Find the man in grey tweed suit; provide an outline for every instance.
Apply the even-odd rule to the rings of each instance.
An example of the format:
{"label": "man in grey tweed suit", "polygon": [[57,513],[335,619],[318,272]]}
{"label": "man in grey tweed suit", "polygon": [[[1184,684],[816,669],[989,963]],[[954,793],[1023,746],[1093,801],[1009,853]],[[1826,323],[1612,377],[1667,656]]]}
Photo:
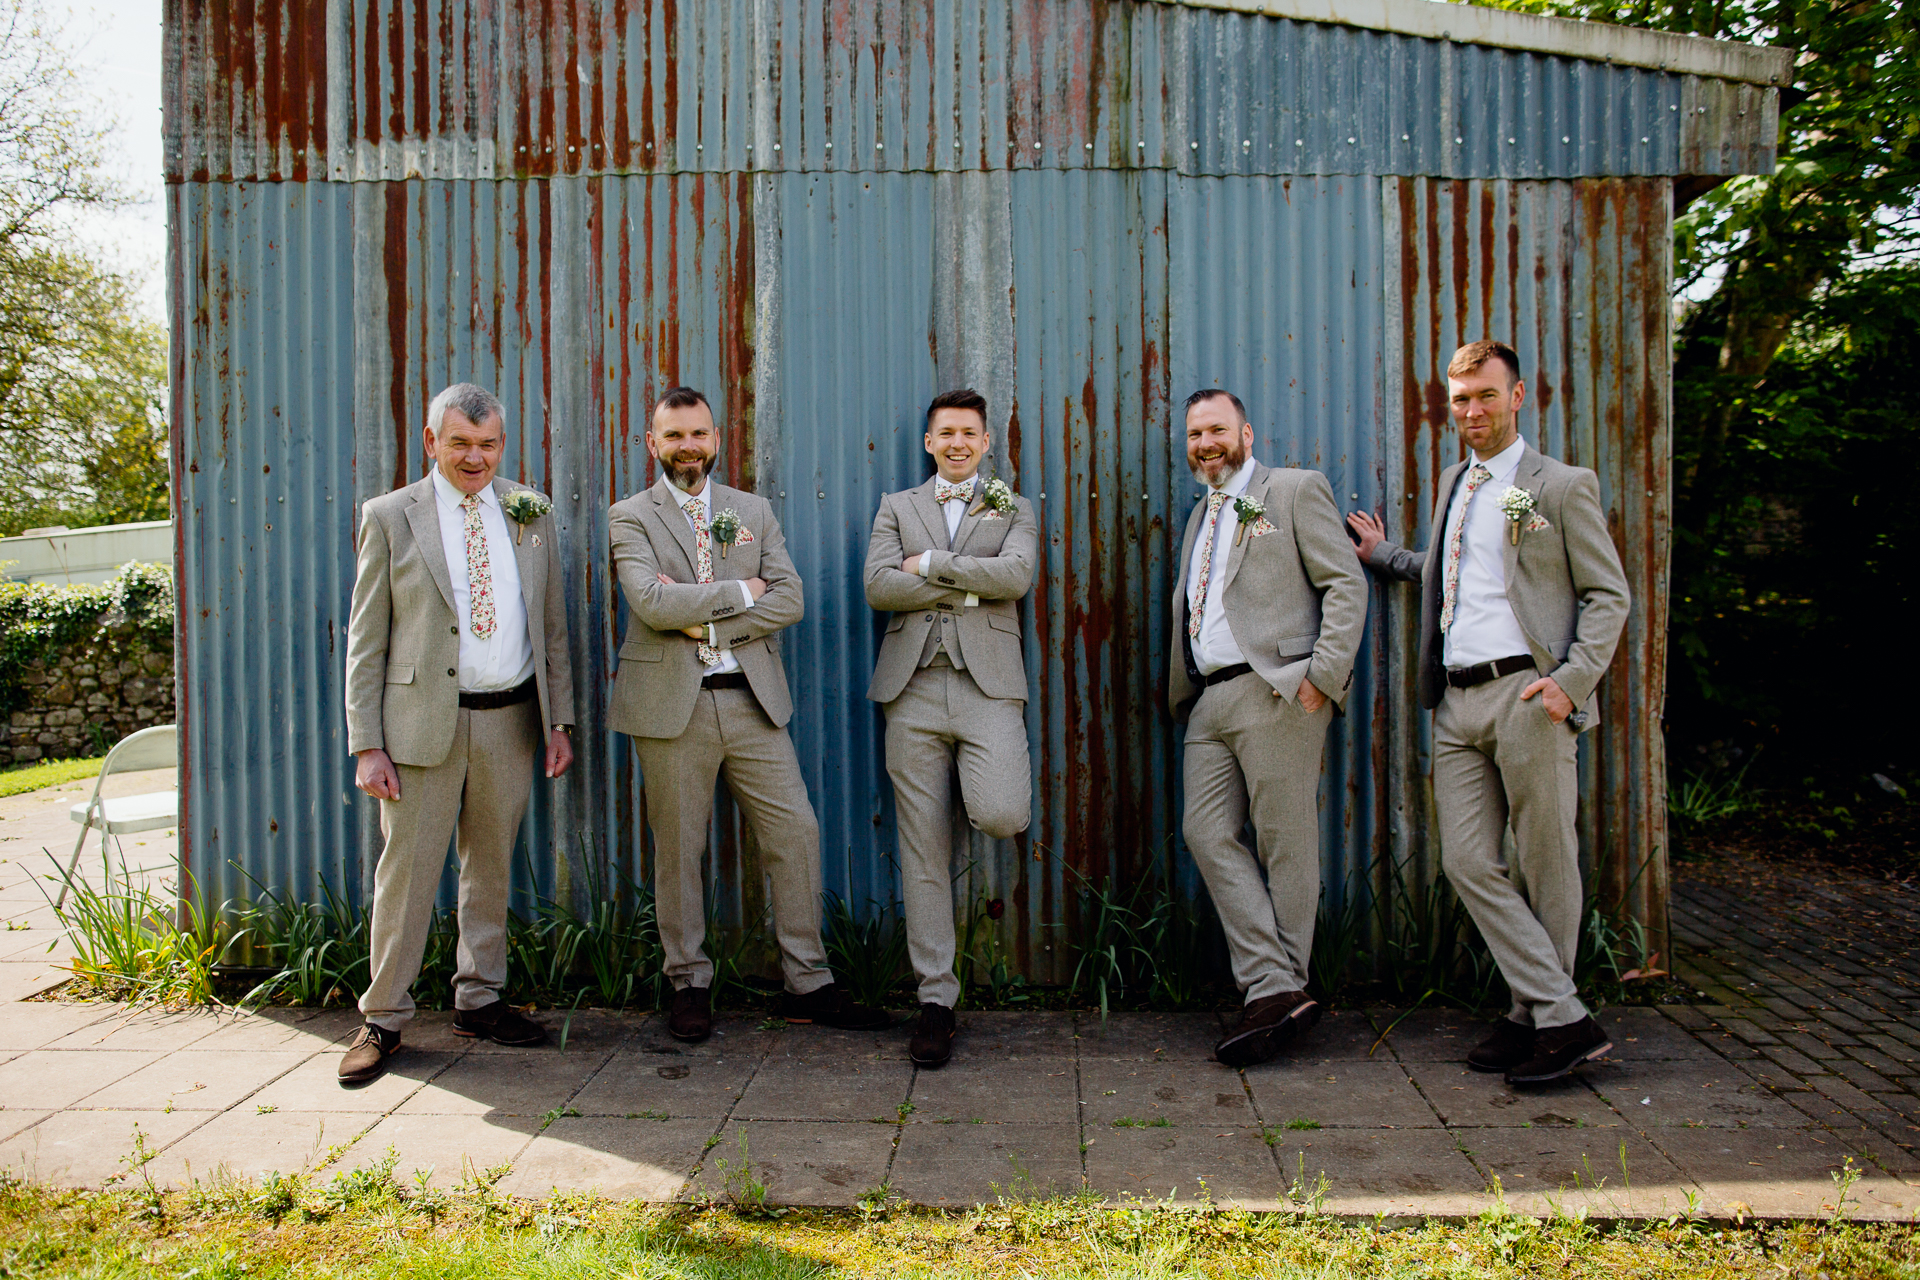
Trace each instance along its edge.
{"label": "man in grey tweed suit", "polygon": [[[1350,516],[1362,560],[1384,576],[1423,583],[1418,683],[1422,705],[1434,710],[1433,781],[1444,870],[1486,939],[1513,996],[1510,1012],[1468,1056],[1468,1065],[1525,1086],[1559,1078],[1612,1047],[1575,992],[1574,971],[1583,903],[1577,836],[1577,736],[1598,722],[1597,689],[1628,617],[1629,590],[1606,522],[1595,472],[1546,457],[1521,441],[1516,425],[1525,394],[1518,356],[1507,344],[1483,340],[1460,348],[1447,367],[1451,412],[1474,456],[1449,467],[1439,478],[1434,544],[1422,554],[1385,541],[1382,522],[1362,512]],[[1510,825],[1515,840],[1512,866],[1502,856],[1503,833]]]}
{"label": "man in grey tweed suit", "polygon": [[[1314,470],[1263,467],[1252,456],[1253,433],[1240,399],[1220,389],[1196,391],[1186,402],[1187,459],[1194,476],[1209,489],[1188,521],[1173,599],[1174,642],[1170,654],[1168,706],[1185,723],[1183,833],[1223,922],[1235,979],[1246,1000],[1240,1022],[1214,1049],[1219,1061],[1238,1068],[1265,1061],[1317,1022],[1321,1007],[1305,993],[1320,889],[1320,850],[1317,797],[1325,735],[1335,706],[1345,703],[1366,618],[1367,580],[1357,568],[1326,478]],[[1250,817],[1257,837],[1257,856],[1239,838]]]}
{"label": "man in grey tweed suit", "polygon": [[454,981],[454,1033],[517,1045],[540,1044],[546,1032],[500,998],[507,973],[506,927],[511,854],[527,807],[536,759],[554,779],[570,767],[573,692],[556,522],[545,512],[520,521],[508,496],[530,490],[495,477],[506,443],[502,408],[495,396],[473,384],[457,384],[436,395],[428,410],[423,447],[434,465],[425,479],[364,502],[347,642],[346,717],[358,788],[379,800],[384,843],[375,874],[369,985],[359,1001],[366,1023],[337,1067],[342,1084],[363,1084],[381,1074],[415,1008],[410,989],[418,973],[449,843],[456,835],[459,860],[458,967]]}
{"label": "man in grey tweed suit", "polygon": [[952,848],[951,776],[956,771],[970,824],[992,837],[1007,838],[1028,827],[1031,803],[1031,774],[1024,714],[1027,689],[1018,601],[1030,591],[1039,538],[1032,503],[977,473],[991,446],[984,398],[970,389],[939,394],[928,408],[924,444],[937,474],[914,489],[884,496],[875,519],[865,570],[867,600],[875,610],[891,611],[867,696],[885,708],[887,766],[894,788],[911,962],[919,982],[920,1017],[908,1049],[914,1063],[935,1069],[950,1059],[959,986],[953,970],[956,946],[950,867]]}
{"label": "man in grey tweed suit", "polygon": [[661,464],[661,478],[650,488],[611,506],[609,523],[612,558],[630,616],[609,703],[609,727],[632,738],[641,767],[654,846],[655,897],[666,975],[674,987],[667,1027],[676,1038],[695,1043],[710,1035],[713,965],[706,953],[703,872],[715,784],[722,772],[755,837],[769,882],[773,925],[786,988],[775,1009],[790,1022],[853,1028],[884,1026],[886,1014],[854,1003],[828,969],[820,928],[820,837],[787,725],[793,711],[777,636],[803,616],[802,587],[771,505],[761,497],[710,480],[719,440],[708,403],[700,392],[680,386],[666,393],[649,421],[647,448]]}

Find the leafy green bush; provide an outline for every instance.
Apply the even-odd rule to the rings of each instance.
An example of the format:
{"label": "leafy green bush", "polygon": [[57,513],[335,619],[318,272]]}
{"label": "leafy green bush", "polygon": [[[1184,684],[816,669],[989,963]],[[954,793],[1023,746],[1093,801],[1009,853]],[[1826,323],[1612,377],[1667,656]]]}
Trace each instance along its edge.
{"label": "leafy green bush", "polygon": [[170,648],[174,626],[174,590],[171,571],[166,565],[129,562],[108,583],[61,585],[37,583],[0,582],[0,715],[17,709],[24,700],[23,675],[35,661],[49,660],[74,645],[108,639],[114,632],[147,648]]}

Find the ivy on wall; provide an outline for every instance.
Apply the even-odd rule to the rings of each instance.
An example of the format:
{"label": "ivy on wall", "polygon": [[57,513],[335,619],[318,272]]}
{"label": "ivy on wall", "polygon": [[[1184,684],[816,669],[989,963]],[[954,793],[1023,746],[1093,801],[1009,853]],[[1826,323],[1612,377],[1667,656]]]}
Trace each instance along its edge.
{"label": "ivy on wall", "polygon": [[105,640],[112,633],[144,640],[149,647],[171,647],[174,627],[174,590],[169,566],[134,562],[124,565],[115,578],[100,584],[0,583],[0,715],[18,709],[26,697],[21,677],[33,662],[53,660],[62,651],[82,641]]}

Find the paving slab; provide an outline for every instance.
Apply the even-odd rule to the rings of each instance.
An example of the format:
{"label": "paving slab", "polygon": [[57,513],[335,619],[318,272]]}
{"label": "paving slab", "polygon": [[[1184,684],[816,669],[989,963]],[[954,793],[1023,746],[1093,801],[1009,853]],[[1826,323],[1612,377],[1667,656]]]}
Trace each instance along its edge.
{"label": "paving slab", "polygon": [[957,1015],[955,1059],[978,1057],[996,1060],[1014,1060],[1035,1057],[1074,1057],[1079,1052],[1086,1023],[1054,1014],[1033,1012],[962,1010]]}
{"label": "paving slab", "polygon": [[1398,1060],[1408,1062],[1464,1062],[1469,1051],[1490,1033],[1493,1020],[1450,1009],[1417,1009],[1403,1016],[1392,1010],[1375,1011],[1373,1017],[1385,1036],[1386,1046]]}
{"label": "paving slab", "polygon": [[671,1201],[680,1197],[718,1123],[711,1119],[632,1120],[602,1117],[560,1118],[539,1134],[516,1160],[513,1174],[500,1185],[503,1192],[532,1198],[554,1191],[594,1191],[613,1198]]}
{"label": "paving slab", "polygon": [[220,1111],[231,1109],[313,1056],[309,1051],[233,1053],[192,1049],[174,1052],[86,1097],[83,1105],[88,1109]]}
{"label": "paving slab", "polygon": [[1519,1090],[1507,1085],[1500,1074],[1475,1072],[1459,1063],[1408,1063],[1408,1072],[1443,1121],[1452,1128],[1621,1127],[1624,1119],[1578,1076],[1543,1087]]}
{"label": "paving slab", "polygon": [[[1853,1154],[1833,1133],[1811,1129],[1718,1129],[1666,1130],[1659,1134],[1659,1145],[1686,1176],[1700,1186],[1707,1211],[1719,1217],[1741,1213],[1766,1217],[1823,1217],[1831,1215],[1838,1191],[1832,1175],[1843,1170],[1848,1156]],[[1877,1184],[1891,1180],[1874,1178],[1883,1203],[1889,1189]],[[1855,1166],[1866,1163],[1856,1156]]]}
{"label": "paving slab", "polygon": [[24,1000],[64,984],[73,977],[71,973],[40,961],[0,961],[0,1004]]}
{"label": "paving slab", "polygon": [[189,1047],[217,1029],[220,1020],[216,1014],[206,1011],[172,1013],[154,1010],[130,1011],[123,1006],[112,1015],[77,1029],[47,1047],[57,1049],[132,1049],[170,1051]]}
{"label": "paving slab", "polygon": [[[879,1187],[885,1179],[899,1126],[860,1123],[731,1121],[724,1126],[687,1193],[690,1198],[728,1199],[728,1170],[738,1170],[741,1163],[740,1136],[747,1135],[746,1163],[753,1178],[765,1184],[768,1203],[828,1207],[850,1207],[863,1192]],[[744,1185],[736,1177],[732,1185],[737,1189]]]}
{"label": "paving slab", "polygon": [[49,1002],[0,1003],[0,1051],[37,1049],[122,1011],[120,1006],[108,1004]]}
{"label": "paving slab", "polygon": [[676,1117],[704,1117],[716,1120],[728,1116],[762,1061],[758,1053],[726,1055],[663,1055],[629,1045],[614,1051],[571,1102],[585,1116],[622,1117],[646,1114]]}
{"label": "paving slab", "polygon": [[199,1127],[167,1148],[150,1167],[157,1181],[180,1186],[217,1177],[257,1178],[269,1173],[293,1174],[318,1169],[334,1149],[349,1144],[376,1119],[371,1114],[280,1111],[262,1114],[249,1107],[227,1111],[210,1119],[202,1115],[192,1117]]}
{"label": "paving slab", "polygon": [[1212,1060],[1213,1047],[1225,1033],[1220,1016],[1210,1013],[1134,1013],[1111,1015],[1104,1025],[1097,1014],[1081,1014],[1078,1023],[1079,1049],[1081,1057],[1146,1059],[1157,1057],[1181,1060]]}
{"label": "paving slab", "polygon": [[0,1066],[0,1095],[9,1107],[56,1109],[69,1108],[91,1094],[151,1064],[163,1055],[157,1051],[121,1050],[65,1050],[43,1049],[20,1054]]}
{"label": "paving slab", "polygon": [[149,1149],[160,1149],[206,1121],[205,1113],[60,1111],[0,1143],[0,1166],[13,1173],[63,1186],[100,1186],[109,1178],[129,1172],[122,1160],[133,1152],[135,1126],[144,1134]]}
{"label": "paving slab", "polygon": [[1409,1128],[1439,1127],[1441,1123],[1433,1108],[1410,1081],[1406,1067],[1395,1061],[1372,1061],[1364,1059],[1310,1064],[1272,1063],[1247,1069],[1245,1075],[1261,1119],[1269,1126],[1283,1126],[1296,1121],[1310,1122],[1324,1127]]}
{"label": "paving slab", "polygon": [[291,1113],[340,1113],[383,1114],[396,1108],[435,1075],[455,1060],[455,1055],[418,1052],[403,1048],[391,1058],[387,1072],[366,1085],[342,1086],[337,1076],[341,1053],[329,1050],[311,1057],[249,1099],[248,1109],[268,1108]]}
{"label": "paving slab", "polygon": [[966,1122],[977,1120],[993,1123],[1011,1122],[1078,1126],[1080,1118],[1076,1062],[1071,1058],[1021,1059],[1013,1062],[986,1060],[976,1056],[952,1061],[937,1070],[921,1070],[914,1076],[910,1098],[914,1108],[909,1119],[917,1123]]}
{"label": "paving slab", "polygon": [[1665,1015],[1656,1007],[1615,1007],[1603,1011],[1595,1017],[1607,1032],[1614,1046],[1613,1057],[1628,1063],[1657,1060],[1713,1061],[1718,1055],[1711,1048]]}
{"label": "paving slab", "polygon": [[1609,1217],[1684,1212],[1686,1178],[1667,1156],[1640,1136],[1621,1128],[1536,1127],[1525,1129],[1489,1127],[1455,1134],[1490,1181],[1497,1176],[1508,1204],[1530,1214],[1551,1214],[1584,1208],[1592,1215]]}
{"label": "paving slab", "polygon": [[1196,1127],[1135,1130],[1089,1129],[1085,1157],[1089,1189],[1109,1202],[1169,1200],[1184,1204],[1207,1200],[1219,1205],[1265,1211],[1293,1207],[1273,1153],[1256,1129],[1245,1126],[1228,1131]]}
{"label": "paving slab", "polygon": [[1323,1207],[1328,1212],[1367,1215],[1461,1215],[1479,1212],[1486,1205],[1486,1181],[1460,1148],[1453,1134],[1431,1128],[1393,1131],[1350,1129],[1283,1131],[1274,1135],[1273,1151],[1286,1184],[1308,1203],[1320,1192],[1319,1178],[1326,1177]]}
{"label": "paving slab", "polygon": [[1324,1014],[1317,1026],[1288,1047],[1285,1054],[1286,1060],[1304,1063],[1353,1060],[1374,1061],[1392,1061],[1393,1053],[1380,1039],[1380,1029],[1364,1011],[1352,1009],[1337,1009]]}
{"label": "paving slab", "polygon": [[50,1116],[60,1113],[49,1110],[28,1110],[0,1107],[0,1141],[10,1138]]}
{"label": "paving slab", "polygon": [[566,1105],[613,1053],[609,1048],[590,1053],[496,1054],[472,1053],[456,1059],[397,1107],[397,1115],[508,1115],[537,1117]]}
{"label": "paving slab", "polygon": [[733,1116],[748,1120],[817,1121],[898,1121],[900,1105],[906,1102],[914,1068],[905,1060],[879,1059],[857,1060],[829,1054],[816,1057],[770,1056],[759,1068],[733,1110]]}
{"label": "paving slab", "polygon": [[1581,1074],[1596,1092],[1638,1128],[1695,1127],[1805,1127],[1805,1116],[1751,1077],[1722,1061],[1674,1061],[1604,1064],[1583,1068]]}
{"label": "paving slab", "polygon": [[1217,1130],[1251,1126],[1257,1131],[1257,1121],[1240,1072],[1213,1061],[1092,1059],[1081,1058],[1080,1077],[1085,1119],[1090,1129],[1135,1123],[1156,1124],[1162,1120],[1175,1125]]}
{"label": "paving slab", "polygon": [[914,1203],[941,1208],[959,1208],[992,1202],[998,1198],[1023,1199],[1077,1194],[1083,1186],[1078,1126],[1016,1123],[981,1124],[959,1123],[909,1124],[902,1129],[890,1179],[890,1188]]}
{"label": "paving slab", "polygon": [[252,1014],[222,1014],[211,1031],[192,1045],[196,1050],[242,1053],[256,1052],[317,1051],[342,1045],[362,1024],[358,1011],[341,1009],[274,1009]]}
{"label": "paving slab", "polygon": [[541,1129],[539,1117],[495,1115],[388,1115],[363,1133],[351,1149],[336,1156],[324,1171],[329,1174],[371,1165],[383,1160],[390,1148],[397,1154],[396,1175],[411,1183],[418,1171],[430,1170],[429,1185],[442,1188],[457,1186],[469,1177],[512,1163]]}

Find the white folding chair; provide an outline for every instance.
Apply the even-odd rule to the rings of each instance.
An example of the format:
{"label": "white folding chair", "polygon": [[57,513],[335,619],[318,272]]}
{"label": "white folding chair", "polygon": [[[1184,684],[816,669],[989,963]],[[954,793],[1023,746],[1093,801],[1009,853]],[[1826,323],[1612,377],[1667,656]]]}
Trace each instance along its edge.
{"label": "white folding chair", "polygon": [[115,744],[104,760],[90,801],[71,807],[71,820],[82,825],[55,908],[63,906],[89,830],[101,831],[103,865],[108,866],[108,837],[177,826],[177,790],[103,799],[100,793],[109,774],[178,766],[177,725],[161,725],[137,731]]}

